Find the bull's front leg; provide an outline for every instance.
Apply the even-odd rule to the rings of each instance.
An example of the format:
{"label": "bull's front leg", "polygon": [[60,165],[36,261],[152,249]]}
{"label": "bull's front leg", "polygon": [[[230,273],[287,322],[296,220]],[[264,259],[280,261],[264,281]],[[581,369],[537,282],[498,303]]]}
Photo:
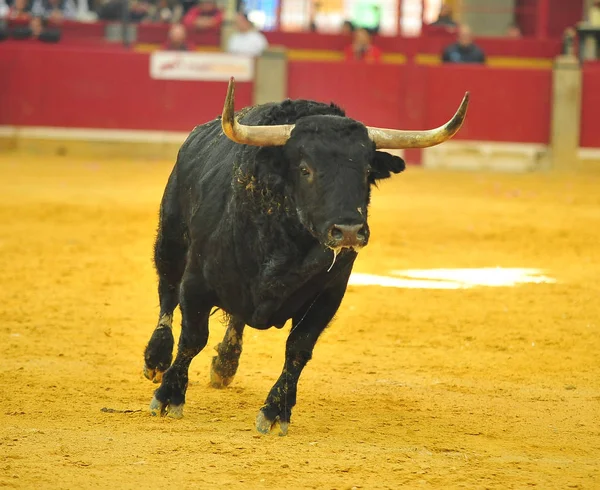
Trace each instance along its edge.
{"label": "bull's front leg", "polygon": [[349,270],[333,288],[325,290],[315,299],[310,302],[294,316],[291,330],[286,343],[285,361],[282,373],[270,392],[256,419],[256,428],[260,433],[267,434],[279,423],[280,435],[286,435],[290,421],[292,409],[296,403],[298,381],[303,369],[311,358],[314,347],[320,335],[332,319],[338,309],[344,295],[349,275]]}
{"label": "bull's front leg", "polygon": [[160,387],[155,391],[154,396],[150,404],[150,411],[152,415],[166,415],[173,418],[182,418],[188,382],[188,372],[191,361],[205,346],[209,337],[208,320],[212,303],[205,292],[204,282],[201,276],[188,269],[185,273],[182,281],[180,299],[182,315],[182,325],[177,355],[173,363],[163,375]]}

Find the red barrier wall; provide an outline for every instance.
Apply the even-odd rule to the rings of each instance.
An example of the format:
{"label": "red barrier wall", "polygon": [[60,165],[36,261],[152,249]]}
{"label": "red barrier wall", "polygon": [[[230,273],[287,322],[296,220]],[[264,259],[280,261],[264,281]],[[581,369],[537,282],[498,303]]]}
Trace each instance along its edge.
{"label": "red barrier wall", "polygon": [[[82,48],[42,45],[33,41],[8,42],[3,43],[0,56],[0,125],[162,130],[189,131],[196,125],[212,120],[221,113],[227,86],[226,82],[206,82],[154,80],[149,77],[149,54],[132,52],[117,48]],[[251,104],[252,88],[251,83],[240,83],[236,91],[237,103],[240,107]]]}
{"label": "red barrier wall", "polygon": [[583,87],[582,108],[581,147],[589,147],[600,148],[600,92],[597,87],[600,87],[600,63],[590,63],[583,66]]}
{"label": "red barrier wall", "polygon": [[[154,80],[149,77],[149,55],[118,48],[83,48],[42,45],[32,41],[10,42],[4,43],[0,54],[0,125],[163,130],[188,131],[196,125],[211,120],[221,112],[226,88],[225,82],[197,82]],[[424,129],[438,126],[448,120],[456,110],[465,92],[470,91],[472,97],[467,120],[456,139],[516,142],[549,143],[551,84],[551,70],[505,69],[458,65],[428,66],[411,64],[367,66],[359,63],[342,63],[293,61],[289,63],[288,95],[292,98],[307,98],[328,102],[333,101],[346,109],[348,115],[370,125],[411,129]],[[240,83],[237,92],[237,108],[252,104],[252,84]],[[599,99],[588,89],[592,110],[585,112],[586,121],[596,118]],[[591,87],[600,71],[586,73],[586,84]],[[594,136],[591,129],[584,131],[586,142]]]}
{"label": "red barrier wall", "polygon": [[436,127],[446,122],[455,112],[466,91],[470,91],[471,99],[467,120],[456,139],[513,142],[548,143],[550,128],[550,109],[552,78],[550,70],[492,69],[480,66],[447,65],[441,66],[390,65],[366,67],[359,64],[293,61],[289,66],[288,94],[292,98],[309,98],[327,102],[333,101],[345,108],[348,116],[362,121],[366,124],[407,129],[423,129]]}
{"label": "red barrier wall", "polygon": [[389,65],[369,66],[367,70],[361,63],[342,63],[299,61],[290,61],[288,68],[288,96],[293,99],[299,98],[312,99],[328,103],[333,102],[344,108],[348,116],[370,125],[378,125],[392,127],[403,123],[403,96],[406,92],[406,65]]}

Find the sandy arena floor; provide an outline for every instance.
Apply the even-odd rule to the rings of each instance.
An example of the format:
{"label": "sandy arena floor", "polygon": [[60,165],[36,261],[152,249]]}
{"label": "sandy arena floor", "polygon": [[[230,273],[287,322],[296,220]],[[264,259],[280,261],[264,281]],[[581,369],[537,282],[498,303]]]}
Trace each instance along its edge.
{"label": "sandy arena floor", "polygon": [[[146,410],[156,386],[142,377],[142,352],[158,317],[156,282],[151,257],[159,201],[172,163],[76,160],[11,156],[0,156],[0,400],[0,487],[21,488],[179,489],[184,488],[422,488],[600,488],[600,175],[511,175],[429,172],[411,168],[374,192],[371,223],[372,241],[357,262],[356,272],[387,275],[390,270],[495,266],[541,268],[558,283],[448,290],[409,289],[351,286],[336,320],[321,339],[299,385],[299,395],[288,438],[258,436],[253,427],[255,415],[281,370],[287,329],[261,332],[247,329],[239,374],[230,388],[218,391],[208,387],[210,358],[225,329],[215,314],[208,348],[192,363],[185,417],[181,420],[151,418]],[[126,412],[106,413],[104,407]]]}

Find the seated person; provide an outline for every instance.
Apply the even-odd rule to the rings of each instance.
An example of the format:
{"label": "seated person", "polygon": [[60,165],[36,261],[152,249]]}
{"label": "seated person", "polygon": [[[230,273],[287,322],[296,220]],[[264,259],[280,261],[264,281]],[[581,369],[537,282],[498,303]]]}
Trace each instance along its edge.
{"label": "seated person", "polygon": [[268,42],[265,36],[255,28],[244,13],[237,13],[235,18],[236,32],[232,34],[228,41],[227,50],[229,53],[253,56],[260,56],[268,47]]}
{"label": "seated person", "polygon": [[350,37],[354,31],[354,25],[349,21],[347,20],[343,22],[340,32],[340,34],[345,35],[349,35]]}
{"label": "seated person", "polygon": [[458,41],[445,49],[442,56],[442,61],[452,63],[485,63],[485,56],[481,48],[474,44],[470,28],[466,25],[459,26]]}
{"label": "seated person", "polygon": [[140,22],[148,16],[153,6],[151,2],[147,0],[134,0],[129,2],[130,16],[130,20],[133,22]]}
{"label": "seated person", "polygon": [[440,13],[437,20],[429,25],[434,26],[443,27],[451,32],[455,31],[457,27],[457,23],[453,20],[452,15],[452,7],[447,4],[443,4],[440,9]]}
{"label": "seated person", "polygon": [[516,24],[512,24],[510,25],[509,25],[506,32],[506,36],[509,38],[514,39],[518,39],[522,37],[521,32],[519,28]]}
{"label": "seated person", "polygon": [[32,39],[44,42],[57,42],[60,40],[61,34],[60,30],[53,28],[47,28],[47,20],[37,16],[32,17],[28,26],[20,26],[16,27],[11,30],[11,37],[19,40]]}
{"label": "seated person", "polygon": [[165,23],[176,23],[180,22],[183,12],[183,6],[177,0],[158,0],[151,5],[142,21],[142,22]]}
{"label": "seated person", "polygon": [[55,23],[59,23],[64,19],[75,19],[77,15],[77,9],[73,0],[35,0],[32,7],[32,12],[34,15],[43,17]]}
{"label": "seated person", "polygon": [[345,48],[345,57],[346,61],[364,61],[368,63],[379,63],[381,60],[381,50],[376,46],[371,43],[371,37],[368,31],[363,28],[354,30],[353,43]]}
{"label": "seated person", "polygon": [[14,0],[13,3],[8,12],[8,19],[12,20],[17,21],[29,22],[31,15],[31,9],[28,0]]}
{"label": "seated person", "polygon": [[2,29],[3,24],[2,19],[3,19],[8,16],[10,9],[9,5],[6,2],[6,0],[0,0],[0,29]]}
{"label": "seated person", "polygon": [[189,30],[201,31],[204,30],[214,30],[220,28],[223,18],[223,13],[217,6],[215,0],[198,0],[198,4],[194,7],[190,8],[183,18],[183,25]]}
{"label": "seated person", "polygon": [[185,27],[181,24],[173,24],[169,31],[169,36],[168,40],[164,43],[162,48],[163,50],[178,51],[193,51],[193,47],[190,42],[186,42],[186,31]]}

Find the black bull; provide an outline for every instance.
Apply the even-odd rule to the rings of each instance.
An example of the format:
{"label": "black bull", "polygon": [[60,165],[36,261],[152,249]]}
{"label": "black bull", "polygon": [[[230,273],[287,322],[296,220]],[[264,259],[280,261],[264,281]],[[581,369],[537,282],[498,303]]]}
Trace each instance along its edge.
{"label": "black bull", "polygon": [[[338,106],[300,100],[247,108],[234,115],[234,85],[231,79],[222,117],[195,128],[182,146],[162,198],[154,258],[159,280],[160,314],[158,324],[145,350],[145,376],[160,384],[150,405],[151,414],[182,417],[190,362],[207,344],[209,316],[216,306],[228,315],[228,328],[212,362],[211,382],[216,388],[230,385],[238,367],[245,324],[261,330],[273,326],[280,328],[291,318],[292,327],[287,340],[283,370],[256,418],[256,430],[266,434],[279,422],[281,433],[285,435],[296,400],[297,383],[319,337],[341,305],[357,252],[369,242],[367,217],[371,186],[406,168],[403,160],[377,148],[422,148],[441,143],[456,134],[466,115],[468,93],[455,116],[445,126],[429,131],[405,131],[371,128],[347,117]],[[178,303],[182,313],[182,326],[176,358],[172,364],[173,343],[172,318]]]}

